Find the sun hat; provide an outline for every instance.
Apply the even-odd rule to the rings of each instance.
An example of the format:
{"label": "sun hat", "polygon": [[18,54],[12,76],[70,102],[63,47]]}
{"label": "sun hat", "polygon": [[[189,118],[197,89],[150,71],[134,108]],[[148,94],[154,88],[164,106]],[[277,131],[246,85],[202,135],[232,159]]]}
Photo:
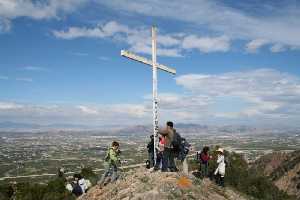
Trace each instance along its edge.
{"label": "sun hat", "polygon": [[219,152],[223,153],[225,151],[221,148],[218,148],[217,152]]}

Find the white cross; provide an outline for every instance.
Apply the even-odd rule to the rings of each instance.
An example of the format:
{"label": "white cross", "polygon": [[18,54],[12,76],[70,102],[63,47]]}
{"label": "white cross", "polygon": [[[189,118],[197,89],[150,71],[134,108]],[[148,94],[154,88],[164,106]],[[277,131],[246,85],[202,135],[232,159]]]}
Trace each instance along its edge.
{"label": "white cross", "polygon": [[140,62],[147,65],[152,66],[153,72],[153,125],[154,145],[154,161],[156,164],[156,148],[158,145],[158,105],[157,84],[157,68],[170,73],[172,74],[176,74],[176,70],[168,67],[164,65],[157,63],[156,60],[157,56],[156,55],[156,29],[153,25],[152,30],[152,60],[149,60],[143,57],[134,54],[124,50],[121,51],[121,56],[123,56],[133,60],[136,61]]}

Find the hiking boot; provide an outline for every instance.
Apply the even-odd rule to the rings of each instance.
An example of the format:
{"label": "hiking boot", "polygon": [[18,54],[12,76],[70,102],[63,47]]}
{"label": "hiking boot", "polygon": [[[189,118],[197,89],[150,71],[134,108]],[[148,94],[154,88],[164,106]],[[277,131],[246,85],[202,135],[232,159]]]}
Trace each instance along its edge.
{"label": "hiking boot", "polygon": [[158,171],[160,169],[158,167],[154,167],[153,170],[154,171]]}
{"label": "hiking boot", "polygon": [[180,171],[176,168],[172,168],[171,167],[170,172],[177,172]]}

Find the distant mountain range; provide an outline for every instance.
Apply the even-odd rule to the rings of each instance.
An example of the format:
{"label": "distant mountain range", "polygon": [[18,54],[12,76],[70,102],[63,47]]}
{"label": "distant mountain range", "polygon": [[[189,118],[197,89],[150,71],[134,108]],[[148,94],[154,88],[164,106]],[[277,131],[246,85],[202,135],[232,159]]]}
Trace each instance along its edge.
{"label": "distant mountain range", "polygon": [[84,125],[70,124],[55,124],[43,125],[31,123],[22,123],[6,121],[7,122],[0,122],[0,129],[6,129],[10,130],[19,129],[29,130],[44,129],[84,129],[89,127]]}
{"label": "distant mountain range", "polygon": [[[0,122],[0,131],[9,131],[16,132],[23,131],[27,132],[44,131],[54,130],[81,131],[94,131],[107,132],[118,135],[129,135],[134,134],[143,135],[147,135],[151,134],[153,130],[152,125],[136,125],[132,126],[112,125],[107,125],[91,126],[79,124],[58,123],[54,124],[43,125],[32,123],[23,123],[7,121],[5,122]],[[217,134],[221,133],[225,134],[238,133],[253,133],[251,134],[260,133],[264,133],[268,134],[269,132],[280,134],[285,134],[291,132],[294,134],[300,134],[300,128],[274,128],[270,127],[264,128],[257,128],[249,126],[241,125],[211,126],[198,124],[188,123],[178,123],[174,125],[178,133],[193,134],[195,133],[200,134],[204,133]]]}

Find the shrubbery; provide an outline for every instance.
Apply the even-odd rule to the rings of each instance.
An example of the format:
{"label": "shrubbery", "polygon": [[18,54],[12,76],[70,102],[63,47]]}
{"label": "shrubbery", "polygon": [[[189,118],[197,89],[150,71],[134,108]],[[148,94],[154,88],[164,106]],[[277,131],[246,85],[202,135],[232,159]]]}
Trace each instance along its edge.
{"label": "shrubbery", "polygon": [[[11,200],[14,195],[16,200],[74,200],[77,198],[65,189],[66,179],[63,177],[56,177],[52,179],[46,184],[40,184],[27,182],[25,183],[19,183],[13,186],[8,185],[4,185],[0,186],[0,200]],[[91,168],[82,168],[81,174],[85,179],[89,179],[93,185],[97,182],[97,177]]]}
{"label": "shrubbery", "polygon": [[66,192],[64,180],[61,178],[56,178],[54,179],[49,181],[48,184],[44,185],[40,184],[24,183],[20,183],[16,185],[16,200],[74,200],[75,198],[74,196],[67,191]]}
{"label": "shrubbery", "polygon": [[[249,169],[249,167],[246,161],[241,154],[234,153],[230,153],[225,150],[225,157],[228,163],[226,167],[225,183],[227,186],[231,186],[237,190],[248,195],[257,198],[255,199],[272,200],[288,200],[293,198],[284,192],[279,190],[271,181],[269,178],[262,175],[258,172],[254,170]],[[216,161],[216,153],[214,150],[218,148],[211,148],[211,154],[213,158],[209,163],[209,167],[210,177],[213,178],[213,173],[217,166]],[[198,167],[194,160],[191,163],[193,169],[197,169]]]}

